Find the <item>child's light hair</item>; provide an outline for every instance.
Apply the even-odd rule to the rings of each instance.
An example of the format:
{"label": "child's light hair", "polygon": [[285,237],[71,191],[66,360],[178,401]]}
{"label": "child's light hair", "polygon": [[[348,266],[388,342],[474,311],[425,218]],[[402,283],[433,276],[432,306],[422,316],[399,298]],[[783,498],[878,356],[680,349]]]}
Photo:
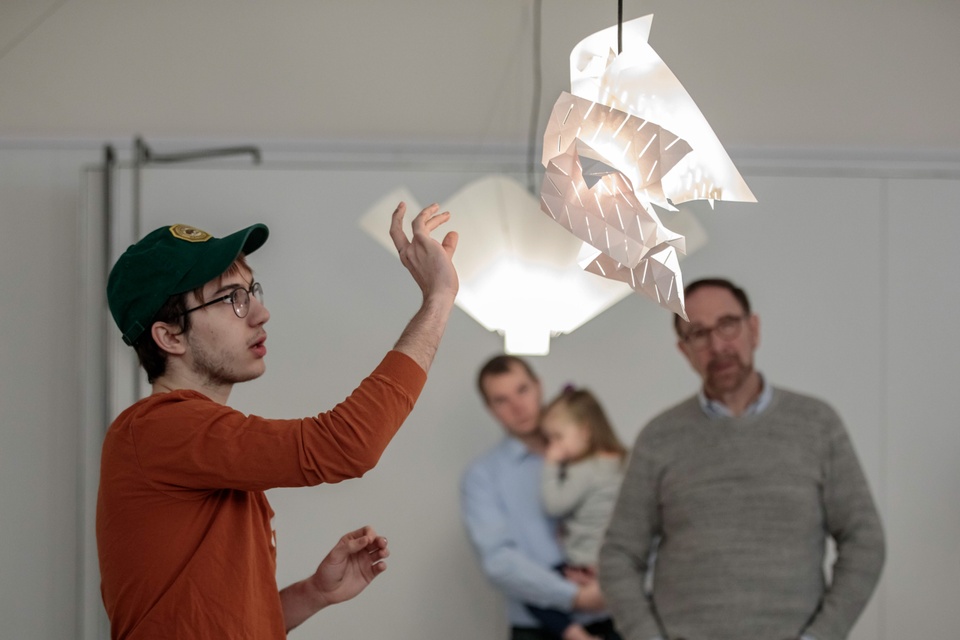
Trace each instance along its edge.
{"label": "child's light hair", "polygon": [[615,454],[622,458],[626,456],[627,450],[615,433],[601,405],[589,390],[568,385],[562,392],[545,407],[542,414],[544,416],[556,410],[565,410],[573,421],[586,429],[589,435],[588,449],[584,457],[600,453]]}

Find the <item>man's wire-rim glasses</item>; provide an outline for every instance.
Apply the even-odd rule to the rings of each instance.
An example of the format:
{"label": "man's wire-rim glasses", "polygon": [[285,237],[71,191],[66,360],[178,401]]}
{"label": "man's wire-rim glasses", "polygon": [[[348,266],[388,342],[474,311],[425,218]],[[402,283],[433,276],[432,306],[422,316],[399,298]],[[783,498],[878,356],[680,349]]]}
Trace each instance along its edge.
{"label": "man's wire-rim glasses", "polygon": [[180,315],[184,316],[192,312],[220,302],[229,302],[238,318],[244,318],[248,314],[250,307],[249,301],[251,296],[263,303],[263,290],[262,285],[258,282],[253,282],[248,290],[240,287],[233,290],[229,294],[213,299],[186,311]]}
{"label": "man's wire-rim glasses", "polygon": [[715,332],[721,339],[728,340],[732,340],[736,338],[740,335],[743,323],[747,316],[743,315],[738,316],[732,315],[728,315],[720,318],[715,326],[711,327],[698,327],[690,330],[683,335],[683,341],[694,350],[700,350],[704,349],[709,345],[711,336]]}

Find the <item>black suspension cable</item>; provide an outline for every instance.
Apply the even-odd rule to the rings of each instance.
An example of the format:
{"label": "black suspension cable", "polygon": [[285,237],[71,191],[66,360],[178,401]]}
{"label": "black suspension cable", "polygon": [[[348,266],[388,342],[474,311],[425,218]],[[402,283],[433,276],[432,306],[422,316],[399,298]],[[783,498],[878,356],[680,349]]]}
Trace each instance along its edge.
{"label": "black suspension cable", "polygon": [[542,81],[541,56],[542,0],[534,0],[533,7],[533,92],[528,140],[528,156],[527,169],[529,190],[533,195],[537,192],[535,181],[536,144],[538,131],[538,120],[540,108]]}
{"label": "black suspension cable", "polygon": [[617,33],[618,43],[618,55],[622,53],[622,38],[623,16],[623,0],[618,0],[618,29]]}

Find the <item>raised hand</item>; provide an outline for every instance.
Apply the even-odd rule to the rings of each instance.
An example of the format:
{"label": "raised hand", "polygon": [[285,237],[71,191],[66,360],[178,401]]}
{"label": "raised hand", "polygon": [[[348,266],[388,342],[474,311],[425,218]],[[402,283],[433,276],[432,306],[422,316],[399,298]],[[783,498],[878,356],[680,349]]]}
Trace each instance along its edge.
{"label": "raised hand", "polygon": [[433,361],[452,309],[459,287],[459,281],[452,260],[459,238],[456,232],[448,232],[440,243],[431,237],[430,233],[450,218],[450,212],[438,213],[439,207],[436,203],[422,210],[412,221],[413,237],[408,239],[402,227],[406,206],[402,201],[393,213],[390,230],[390,234],[397,249],[402,263],[412,275],[423,293],[423,304],[407,326],[394,347],[414,359],[427,372]]}
{"label": "raised hand", "polygon": [[390,235],[399,253],[401,262],[411,274],[423,293],[425,299],[438,295],[449,296],[451,300],[455,297],[459,286],[458,278],[452,260],[458,241],[458,234],[452,231],[446,234],[440,243],[430,236],[431,232],[450,219],[450,212],[438,213],[439,205],[433,204],[422,210],[412,221],[412,239],[407,238],[402,225],[406,209],[405,203],[401,202],[393,213],[390,230]]}

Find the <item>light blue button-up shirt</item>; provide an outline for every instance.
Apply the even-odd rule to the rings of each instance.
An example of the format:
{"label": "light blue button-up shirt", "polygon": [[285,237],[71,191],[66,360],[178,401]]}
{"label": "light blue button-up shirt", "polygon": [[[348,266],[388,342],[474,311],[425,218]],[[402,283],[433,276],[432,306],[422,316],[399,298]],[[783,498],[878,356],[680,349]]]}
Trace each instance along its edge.
{"label": "light blue button-up shirt", "polygon": [[[697,395],[701,408],[706,415],[711,418],[728,417],[734,417],[729,408],[721,402],[707,397],[702,387]],[[773,396],[773,390],[771,386],[767,384],[762,375],[760,377],[762,389],[756,400],[747,406],[741,417],[758,415],[764,411],[769,405]]]}
{"label": "light blue button-up shirt", "polygon": [[523,443],[513,437],[505,437],[496,447],[473,462],[464,474],[461,484],[461,511],[466,530],[477,553],[484,573],[507,598],[507,615],[511,626],[538,627],[539,623],[527,611],[524,602],[539,607],[570,611],[578,588],[551,568],[564,561],[556,535],[556,522],[543,513],[540,497],[540,482],[543,458],[529,451]]}

